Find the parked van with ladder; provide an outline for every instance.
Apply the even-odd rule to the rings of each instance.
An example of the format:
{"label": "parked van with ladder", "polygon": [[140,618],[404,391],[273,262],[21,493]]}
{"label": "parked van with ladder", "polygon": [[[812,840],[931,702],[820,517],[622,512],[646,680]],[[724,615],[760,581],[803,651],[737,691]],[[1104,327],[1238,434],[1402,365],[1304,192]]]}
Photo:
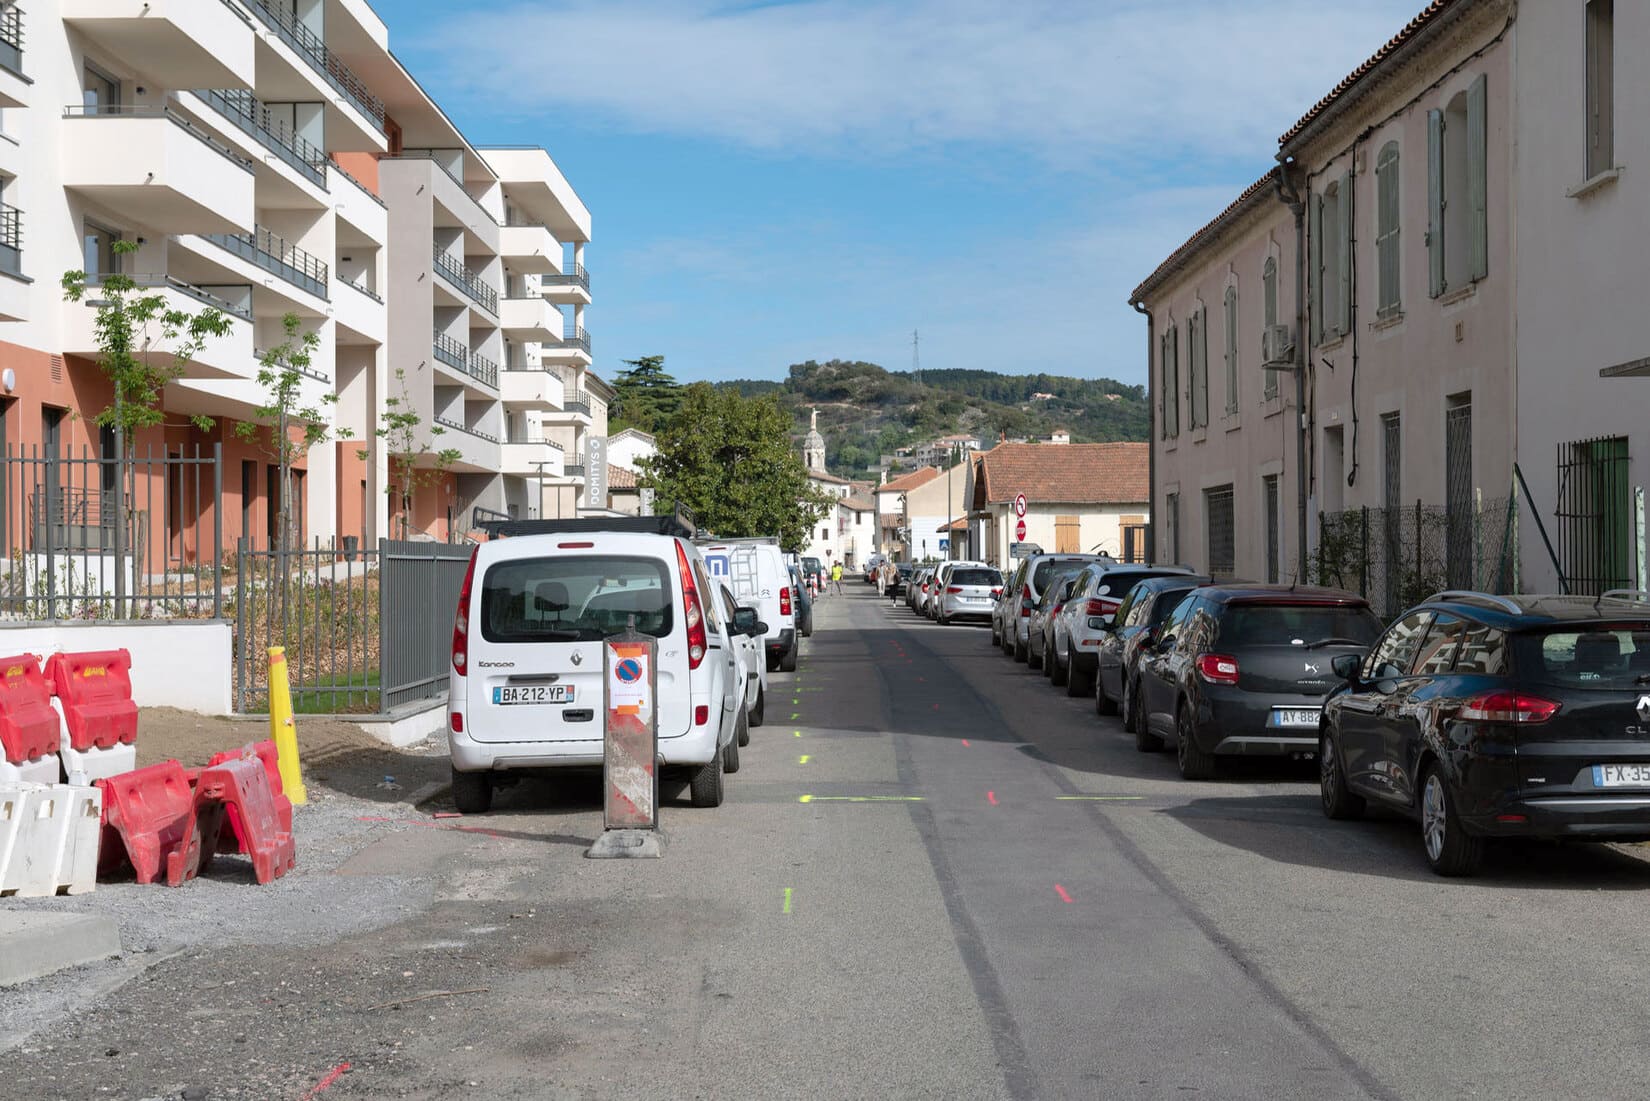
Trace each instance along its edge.
{"label": "parked van with ladder", "polygon": [[742,539],[700,540],[698,546],[713,577],[725,579],[741,604],[759,609],[759,618],[769,627],[764,643],[768,669],[792,672],[796,669],[800,643],[795,620],[796,604],[792,576],[776,536]]}

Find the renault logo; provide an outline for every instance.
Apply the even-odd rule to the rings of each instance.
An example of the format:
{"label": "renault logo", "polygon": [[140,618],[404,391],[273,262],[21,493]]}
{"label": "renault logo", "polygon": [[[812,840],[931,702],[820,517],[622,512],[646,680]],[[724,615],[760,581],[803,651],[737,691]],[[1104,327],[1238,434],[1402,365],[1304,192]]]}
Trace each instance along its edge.
{"label": "renault logo", "polygon": [[[576,650],[571,656],[571,660],[574,665],[577,666],[581,665],[583,660],[582,653]],[[1646,697],[1645,703],[1650,703],[1650,697]]]}
{"label": "renault logo", "polygon": [[1639,697],[1636,707],[1637,713],[1641,720],[1646,722],[1650,722],[1650,695],[1643,695]]}

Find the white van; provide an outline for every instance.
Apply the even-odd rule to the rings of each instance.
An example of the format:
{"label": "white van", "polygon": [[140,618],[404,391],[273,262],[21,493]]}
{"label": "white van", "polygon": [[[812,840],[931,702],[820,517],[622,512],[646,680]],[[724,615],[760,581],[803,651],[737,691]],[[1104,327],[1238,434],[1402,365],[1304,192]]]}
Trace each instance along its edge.
{"label": "white van", "polygon": [[768,670],[794,672],[797,665],[799,642],[795,621],[795,606],[791,575],[777,538],[769,538],[703,541],[699,545],[712,576],[727,582],[740,604],[756,608],[768,629],[764,639]]}
{"label": "white van", "polygon": [[658,748],[665,777],[686,778],[694,806],[719,806],[723,797],[723,773],[738,769],[738,736],[747,722],[737,655],[720,595],[696,546],[682,534],[668,534],[670,518],[520,522],[511,528],[554,533],[520,535],[480,544],[464,580],[453,632],[450,677],[450,746],[455,803],[468,814],[490,807],[495,776],[503,770],[601,766],[603,759],[603,639],[624,631],[633,616],[636,630],[658,639],[657,694]]}

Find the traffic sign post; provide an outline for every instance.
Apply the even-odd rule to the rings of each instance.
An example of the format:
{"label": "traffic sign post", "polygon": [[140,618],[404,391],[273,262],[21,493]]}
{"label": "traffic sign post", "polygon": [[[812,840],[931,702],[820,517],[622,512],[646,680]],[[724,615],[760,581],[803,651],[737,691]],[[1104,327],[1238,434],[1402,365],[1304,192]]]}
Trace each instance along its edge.
{"label": "traffic sign post", "polygon": [[633,619],[629,629],[604,643],[604,831],[586,853],[589,858],[656,858],[662,854],[662,836],[658,830],[657,675],[657,640],[635,631]]}
{"label": "traffic sign post", "polygon": [[1016,517],[1022,518],[1026,516],[1028,507],[1028,502],[1025,494],[1021,493],[1014,498],[1013,506]]}
{"label": "traffic sign post", "polygon": [[1022,542],[1026,540],[1027,526],[1024,519],[1021,519],[1016,522],[1015,529],[1016,540]]}

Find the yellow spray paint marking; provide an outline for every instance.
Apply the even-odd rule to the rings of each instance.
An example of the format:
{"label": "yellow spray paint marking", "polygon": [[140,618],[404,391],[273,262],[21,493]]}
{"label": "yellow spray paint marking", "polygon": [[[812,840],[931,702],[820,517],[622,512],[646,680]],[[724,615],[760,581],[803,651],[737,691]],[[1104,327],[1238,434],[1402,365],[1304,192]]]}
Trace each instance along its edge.
{"label": "yellow spray paint marking", "polygon": [[799,764],[806,765],[810,759],[810,755],[800,755]]}
{"label": "yellow spray paint marking", "polygon": [[786,887],[784,890],[784,896],[782,909],[782,913],[786,914],[790,914],[792,910],[792,888]]}
{"label": "yellow spray paint marking", "polygon": [[799,706],[800,702],[799,698],[793,698],[793,706]]}
{"label": "yellow spray paint marking", "polygon": [[798,738],[802,737],[802,733],[799,729],[794,731],[794,736]]}
{"label": "yellow spray paint marking", "polygon": [[809,794],[798,797],[800,803],[822,802],[837,802],[860,803],[883,802],[916,802],[925,801],[924,797],[906,796],[817,796]]}
{"label": "yellow spray paint marking", "polygon": [[799,797],[799,802],[806,804],[812,802],[813,796],[811,795],[803,795]]}
{"label": "yellow spray paint marking", "polygon": [[1136,795],[1120,796],[1092,795],[1067,795],[1055,797],[1059,801],[1138,801],[1145,797]]}

